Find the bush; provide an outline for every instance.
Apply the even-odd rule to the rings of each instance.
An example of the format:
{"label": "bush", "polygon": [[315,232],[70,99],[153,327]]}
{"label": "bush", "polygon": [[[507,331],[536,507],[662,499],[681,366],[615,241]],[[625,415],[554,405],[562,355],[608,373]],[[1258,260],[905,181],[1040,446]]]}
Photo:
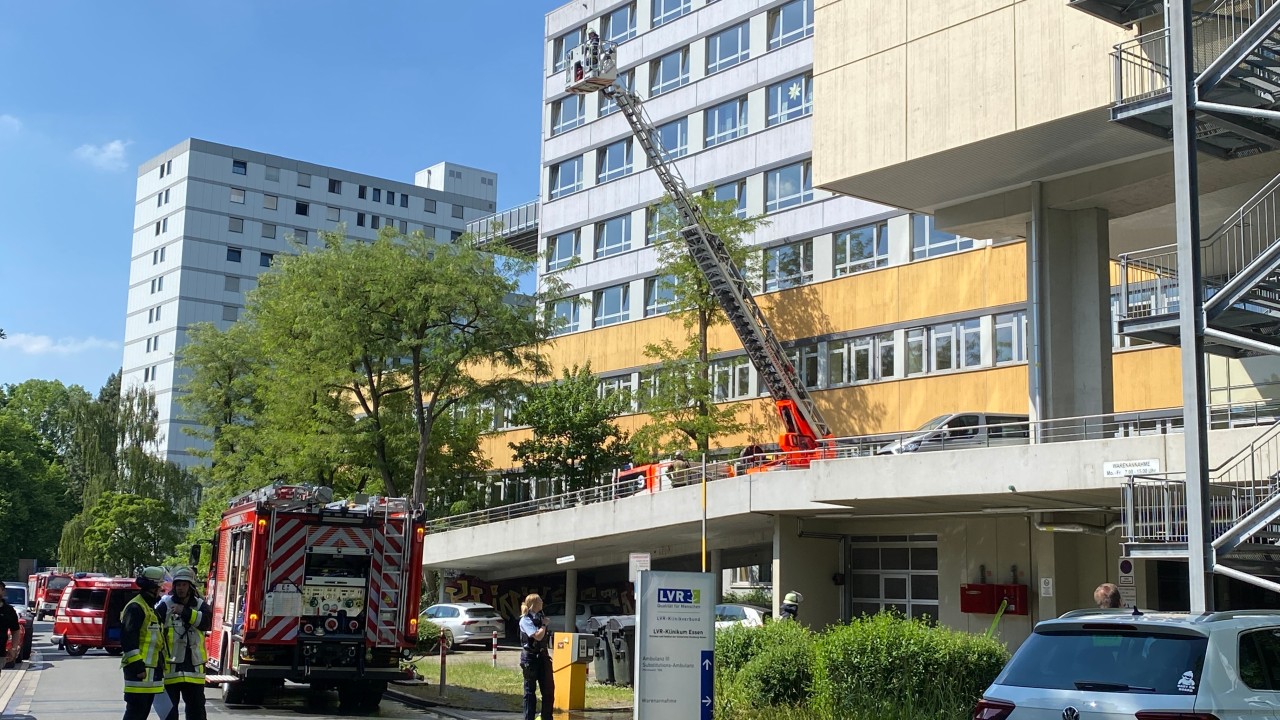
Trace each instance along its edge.
{"label": "bush", "polygon": [[759,588],[755,588],[746,591],[734,592],[732,591],[724,593],[722,603],[728,603],[747,604],[760,606],[766,608],[772,608],[773,602],[772,591]]}
{"label": "bush", "polygon": [[416,650],[420,653],[429,653],[435,649],[438,642],[441,629],[439,625],[420,618],[418,629],[418,636]]}
{"label": "bush", "polygon": [[811,637],[805,636],[803,640],[766,647],[762,652],[745,664],[736,676],[736,681],[753,708],[795,706],[808,702],[811,690],[814,655],[814,645]]}
{"label": "bush", "polygon": [[864,714],[888,717],[904,712],[913,719],[965,717],[1007,661],[1010,653],[995,639],[965,633],[890,614],[882,614],[855,620],[850,625],[832,628],[815,644],[812,706],[825,716],[846,717]]}
{"label": "bush", "polygon": [[757,628],[736,625],[717,632],[715,640],[715,655],[718,670],[735,673],[768,648],[779,645],[801,643],[812,646],[814,636],[807,628],[797,622],[771,622]]}

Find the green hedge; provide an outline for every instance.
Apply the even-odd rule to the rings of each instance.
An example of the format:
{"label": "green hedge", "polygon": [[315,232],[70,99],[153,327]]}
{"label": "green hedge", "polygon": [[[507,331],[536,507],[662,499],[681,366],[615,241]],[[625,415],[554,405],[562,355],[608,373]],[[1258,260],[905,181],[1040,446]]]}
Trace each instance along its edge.
{"label": "green hedge", "polygon": [[1009,654],[1000,641],[883,613],[815,634],[796,622],[771,622],[760,628],[733,627],[716,633],[717,690],[716,717],[723,720],[815,718],[836,720],[954,720],[970,718],[974,704],[1008,660]]}
{"label": "green hedge", "polygon": [[901,714],[920,719],[965,717],[1008,660],[1009,652],[999,641],[889,614],[878,614],[829,630],[816,645],[815,652],[812,706],[822,714],[838,717],[870,713]]}

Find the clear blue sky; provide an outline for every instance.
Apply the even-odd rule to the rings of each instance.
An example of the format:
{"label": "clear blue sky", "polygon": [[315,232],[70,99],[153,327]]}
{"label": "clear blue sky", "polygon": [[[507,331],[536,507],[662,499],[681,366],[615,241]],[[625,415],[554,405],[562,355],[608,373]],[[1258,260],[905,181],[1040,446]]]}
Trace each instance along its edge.
{"label": "clear blue sky", "polygon": [[224,0],[220,2],[61,0],[54,2],[0,2],[0,310],[0,325],[10,338],[0,342],[0,385],[37,377],[81,384],[94,393],[120,364],[137,165],[186,138],[195,137],[410,182],[414,172],[444,159],[497,172],[500,209],[537,197],[544,15],[563,0],[385,0],[375,3],[328,0]]}

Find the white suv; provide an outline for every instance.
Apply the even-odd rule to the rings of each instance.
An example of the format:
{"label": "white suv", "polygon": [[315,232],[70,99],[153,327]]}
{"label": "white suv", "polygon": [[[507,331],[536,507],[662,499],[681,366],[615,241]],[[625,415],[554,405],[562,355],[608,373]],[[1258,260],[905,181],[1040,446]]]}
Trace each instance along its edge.
{"label": "white suv", "polygon": [[1125,610],[1076,610],[1057,619],[1040,622],[986,692],[974,712],[973,720],[1213,720],[1250,717],[1280,718],[1280,610],[1226,612],[1198,615]]}

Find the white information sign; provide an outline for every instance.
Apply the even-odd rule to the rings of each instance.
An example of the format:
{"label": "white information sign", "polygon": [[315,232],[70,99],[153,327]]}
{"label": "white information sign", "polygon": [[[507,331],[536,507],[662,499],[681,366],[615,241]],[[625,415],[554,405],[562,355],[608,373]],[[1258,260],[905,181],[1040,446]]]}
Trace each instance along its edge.
{"label": "white information sign", "polygon": [[1104,477],[1111,478],[1117,478],[1138,475],[1153,475],[1161,472],[1159,459],[1145,459],[1141,460],[1108,461],[1103,463],[1103,469]]}
{"label": "white information sign", "polygon": [[1040,597],[1049,598],[1053,597],[1053,585],[1054,581],[1052,577],[1040,578]]}
{"label": "white information sign", "polygon": [[638,572],[651,569],[651,557],[650,553],[630,553],[629,558],[629,582],[633,583],[637,582]]}
{"label": "white information sign", "polygon": [[1137,591],[1135,571],[1136,569],[1133,560],[1123,557],[1119,561],[1119,568],[1118,585],[1123,607],[1137,607]]}
{"label": "white information sign", "polygon": [[711,720],[714,703],[714,666],[715,574],[645,570],[638,573],[636,649],[634,719],[639,720]]}

